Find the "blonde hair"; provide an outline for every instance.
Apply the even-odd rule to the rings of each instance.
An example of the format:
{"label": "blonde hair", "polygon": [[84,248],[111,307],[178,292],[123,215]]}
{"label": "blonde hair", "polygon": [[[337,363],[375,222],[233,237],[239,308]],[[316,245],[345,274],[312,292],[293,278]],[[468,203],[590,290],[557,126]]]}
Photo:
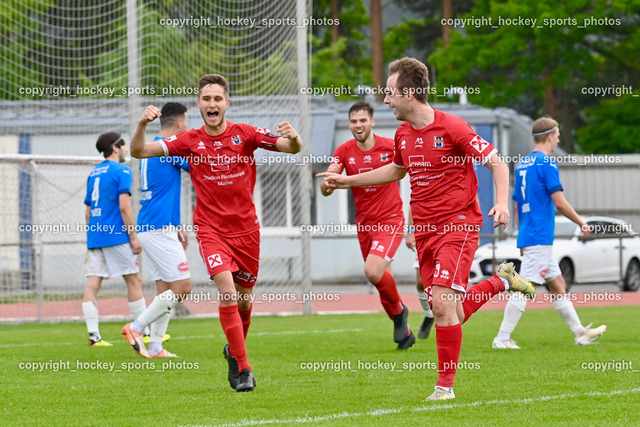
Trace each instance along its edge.
{"label": "blonde hair", "polygon": [[558,122],[551,118],[547,116],[541,117],[534,121],[532,128],[533,139],[535,143],[541,143],[545,141],[548,137],[558,126]]}

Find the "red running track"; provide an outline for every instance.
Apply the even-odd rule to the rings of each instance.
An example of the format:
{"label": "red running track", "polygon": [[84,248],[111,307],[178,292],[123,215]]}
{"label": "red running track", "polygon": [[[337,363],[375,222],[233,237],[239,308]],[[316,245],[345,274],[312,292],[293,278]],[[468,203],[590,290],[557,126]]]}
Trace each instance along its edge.
{"label": "red running track", "polygon": [[[253,313],[257,315],[283,315],[302,314],[304,305],[302,297],[312,298],[312,312],[318,314],[381,312],[382,308],[377,294],[342,294],[325,292],[310,295],[306,294],[283,293],[275,294],[256,294],[254,300]],[[640,305],[640,292],[591,292],[585,293],[568,294],[573,302],[575,307],[632,306]],[[42,319],[49,321],[78,320],[82,318],[81,302],[77,300],[72,301],[44,302],[42,306]],[[213,293],[207,292],[195,292],[183,304],[192,317],[218,317],[218,302]],[[32,321],[38,319],[38,308],[36,302],[0,304],[0,321]],[[131,318],[125,297],[99,299],[98,304],[101,320]],[[551,294],[541,293],[534,300],[529,302],[527,309],[537,309],[552,308]],[[503,310],[510,294],[499,294],[483,306],[480,310]],[[421,307],[415,293],[400,295],[410,311],[421,312]],[[152,300],[147,298],[148,303]]]}

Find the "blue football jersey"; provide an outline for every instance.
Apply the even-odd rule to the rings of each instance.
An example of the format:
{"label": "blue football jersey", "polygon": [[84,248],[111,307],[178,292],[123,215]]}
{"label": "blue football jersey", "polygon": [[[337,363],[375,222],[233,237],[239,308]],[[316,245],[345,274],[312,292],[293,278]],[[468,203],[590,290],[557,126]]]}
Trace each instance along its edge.
{"label": "blue football jersey", "polygon": [[131,194],[132,173],[131,168],[123,164],[110,160],[106,160],[94,168],[87,179],[87,191],[84,204],[91,208],[87,232],[87,245],[89,249],[113,246],[129,242],[129,237],[123,222],[120,210],[119,196],[126,193]]}
{"label": "blue football jersey", "polygon": [[[176,156],[160,157],[140,159],[141,208],[137,220],[138,228],[140,232],[163,228],[170,225],[179,226],[180,222],[181,178],[180,173],[181,169],[189,172],[189,164],[184,158]],[[158,136],[155,140],[164,139]]]}
{"label": "blue football jersey", "polygon": [[557,162],[551,157],[539,151],[534,151],[522,159],[515,171],[516,179],[512,199],[517,202],[519,225],[517,244],[518,248],[539,245],[552,245],[554,239],[555,217],[556,209],[551,196],[554,192],[563,190],[559,177]]}

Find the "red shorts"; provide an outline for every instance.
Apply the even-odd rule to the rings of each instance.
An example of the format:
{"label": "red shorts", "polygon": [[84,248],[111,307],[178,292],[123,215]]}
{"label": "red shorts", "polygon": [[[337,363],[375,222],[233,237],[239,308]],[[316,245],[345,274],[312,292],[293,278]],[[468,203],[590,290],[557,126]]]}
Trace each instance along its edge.
{"label": "red shorts", "polygon": [[440,234],[432,234],[416,237],[416,243],[419,259],[420,273],[428,300],[432,301],[432,286],[437,285],[453,289],[465,293],[474,256],[478,244],[479,232],[474,230],[472,231],[453,231]]}
{"label": "red shorts", "polygon": [[221,236],[209,227],[200,226],[195,234],[199,244],[201,256],[211,277],[223,271],[232,271],[234,282],[243,287],[250,288],[254,286],[256,282],[259,268],[260,244],[260,229],[246,235],[234,237]]}
{"label": "red shorts", "polygon": [[404,217],[399,217],[396,222],[389,221],[383,224],[358,224],[358,237],[363,257],[366,261],[367,256],[371,254],[379,256],[390,262],[394,259],[397,250],[403,240],[404,234]]}

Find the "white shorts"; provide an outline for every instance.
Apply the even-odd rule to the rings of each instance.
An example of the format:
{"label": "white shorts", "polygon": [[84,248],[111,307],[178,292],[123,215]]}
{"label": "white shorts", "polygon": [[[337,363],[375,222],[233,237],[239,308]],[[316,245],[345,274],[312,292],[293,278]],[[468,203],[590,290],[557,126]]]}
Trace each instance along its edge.
{"label": "white shorts", "polygon": [[137,234],[140,244],[143,249],[143,253],[149,258],[151,262],[147,264],[153,281],[162,280],[169,283],[190,278],[190,272],[186,254],[181,243],[178,239],[176,230],[163,232],[162,230],[156,230],[152,231],[147,231]]}
{"label": "white shorts", "polygon": [[419,269],[419,259],[417,251],[415,251],[415,257],[413,266],[415,269]]}
{"label": "white shorts", "polygon": [[520,275],[533,282],[540,284],[553,280],[561,274],[560,268],[553,255],[552,249],[552,245],[538,245],[536,246],[523,247],[523,258],[520,269]]}
{"label": "white shorts", "polygon": [[101,248],[88,249],[85,261],[86,277],[93,276],[105,278],[139,273],[138,260],[129,243],[124,243],[119,245]]}

